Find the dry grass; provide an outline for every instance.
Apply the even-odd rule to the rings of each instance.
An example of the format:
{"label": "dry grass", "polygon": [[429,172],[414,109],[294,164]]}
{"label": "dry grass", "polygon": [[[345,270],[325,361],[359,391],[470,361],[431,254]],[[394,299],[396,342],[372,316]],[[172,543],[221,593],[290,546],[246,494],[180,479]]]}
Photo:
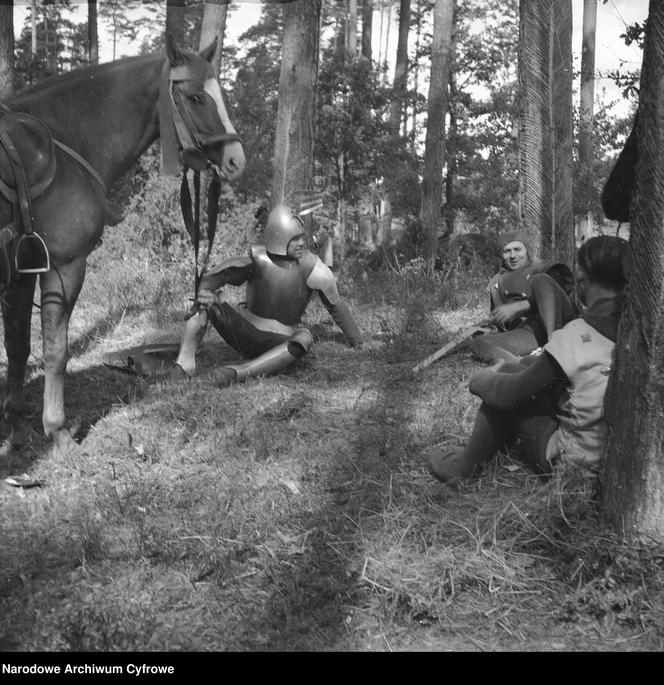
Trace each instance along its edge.
{"label": "dry grass", "polygon": [[[355,282],[342,276],[340,285],[369,341],[361,351],[350,350],[320,304],[313,303],[306,317],[317,341],[313,352],[286,373],[219,390],[204,377],[176,386],[122,375],[100,365],[103,351],[146,342],[177,341],[190,287],[191,263],[152,263],[137,249],[129,264],[108,275],[101,252],[97,253],[72,323],[73,352],[67,384],[67,411],[82,452],[58,453],[38,436],[42,384],[37,326],[28,387],[36,436],[23,452],[4,455],[0,475],[25,471],[45,481],[46,487],[23,491],[0,484],[0,647],[5,650],[494,650],[661,649],[664,632],[662,551],[628,548],[601,531],[595,519],[594,482],[581,472],[564,471],[544,483],[503,453],[487,466],[479,480],[457,493],[429,477],[422,454],[427,446],[443,438],[464,440],[471,428],[478,401],[467,392],[467,379],[479,367],[466,352],[455,353],[413,382],[408,371],[457,330],[482,316],[484,275],[451,271],[446,278],[427,280],[415,271],[371,273]],[[209,332],[199,357],[202,370],[236,354]]]}

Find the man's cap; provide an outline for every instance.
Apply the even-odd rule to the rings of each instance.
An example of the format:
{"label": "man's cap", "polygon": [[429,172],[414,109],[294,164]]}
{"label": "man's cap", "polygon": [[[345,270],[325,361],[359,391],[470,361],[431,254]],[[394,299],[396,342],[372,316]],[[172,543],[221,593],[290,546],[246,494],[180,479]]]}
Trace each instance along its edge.
{"label": "man's cap", "polygon": [[511,231],[500,235],[498,239],[498,244],[499,252],[502,252],[509,243],[514,242],[522,242],[530,254],[530,248],[528,238],[525,232],[521,231]]}

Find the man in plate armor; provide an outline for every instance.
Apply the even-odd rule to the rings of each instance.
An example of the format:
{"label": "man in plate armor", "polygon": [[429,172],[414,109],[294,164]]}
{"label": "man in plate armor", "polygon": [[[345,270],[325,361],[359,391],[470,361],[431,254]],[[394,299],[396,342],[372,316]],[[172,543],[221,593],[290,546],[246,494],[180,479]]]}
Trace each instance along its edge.
{"label": "man in plate armor", "polygon": [[[345,302],[340,298],[333,273],[318,257],[306,249],[303,222],[287,207],[279,204],[268,214],[264,245],[252,245],[247,256],[231,258],[205,273],[201,279],[193,315],[187,320],[172,378],[194,376],[196,369],[196,353],[209,321],[229,345],[244,355],[246,361],[225,365],[215,372],[215,382],[221,387],[250,377],[277,373],[307,353],[313,345],[312,334],[301,323],[301,319],[315,291],[351,346],[358,347],[362,345],[362,335]],[[224,301],[221,290],[226,285],[239,286],[246,282],[246,301],[234,308]]]}

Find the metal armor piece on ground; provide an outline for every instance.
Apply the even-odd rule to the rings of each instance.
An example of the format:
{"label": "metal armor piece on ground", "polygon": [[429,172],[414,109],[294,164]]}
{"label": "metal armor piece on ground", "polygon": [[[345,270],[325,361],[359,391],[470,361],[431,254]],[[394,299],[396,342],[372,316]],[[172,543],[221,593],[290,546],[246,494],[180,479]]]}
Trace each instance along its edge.
{"label": "metal armor piece on ground", "polygon": [[286,256],[289,242],[294,238],[304,233],[303,225],[300,219],[292,214],[291,209],[284,205],[277,205],[268,215],[265,233],[265,249],[271,254],[281,256]]}
{"label": "metal armor piece on ground", "polygon": [[246,287],[246,302],[248,310],[258,316],[268,319],[276,319],[283,324],[290,326],[299,323],[313,293],[307,282],[315,266],[317,257],[307,250],[299,261],[285,259],[276,261],[270,258],[264,246],[252,246],[251,251],[254,272]]}

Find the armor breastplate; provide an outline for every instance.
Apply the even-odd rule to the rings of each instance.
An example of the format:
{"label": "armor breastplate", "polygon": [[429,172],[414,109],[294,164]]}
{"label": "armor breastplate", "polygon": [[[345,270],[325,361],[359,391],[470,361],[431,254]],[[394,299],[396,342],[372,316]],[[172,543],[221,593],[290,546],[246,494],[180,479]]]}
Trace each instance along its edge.
{"label": "armor breastplate", "polygon": [[246,304],[249,311],[258,316],[273,319],[290,326],[298,324],[308,304],[313,291],[306,284],[315,263],[316,256],[306,251],[300,261],[283,259],[276,263],[269,257],[263,246],[252,246],[251,251],[253,266],[253,274],[246,286]]}

